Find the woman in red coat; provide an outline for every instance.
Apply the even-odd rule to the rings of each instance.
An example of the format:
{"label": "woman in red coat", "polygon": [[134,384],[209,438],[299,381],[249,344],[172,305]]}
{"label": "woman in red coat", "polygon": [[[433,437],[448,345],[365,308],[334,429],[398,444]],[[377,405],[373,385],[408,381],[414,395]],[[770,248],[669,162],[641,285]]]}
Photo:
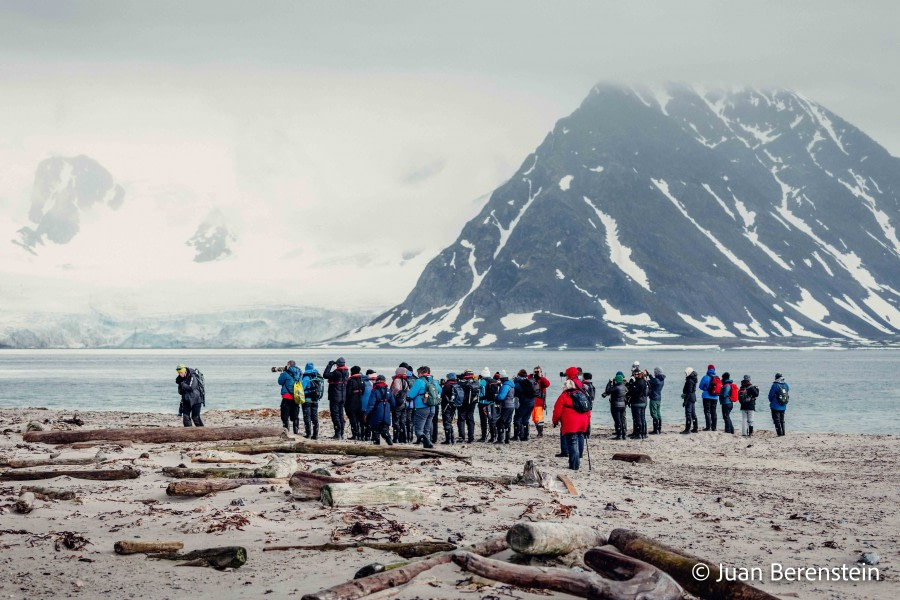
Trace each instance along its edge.
{"label": "woman in red coat", "polygon": [[570,393],[574,391],[582,391],[582,384],[578,377],[578,368],[570,367],[565,372],[566,378],[563,391],[555,402],[552,420],[555,428],[562,422],[561,432],[566,442],[570,469],[578,470],[580,461],[584,448],[585,433],[590,423],[591,411],[580,413],[574,409]]}

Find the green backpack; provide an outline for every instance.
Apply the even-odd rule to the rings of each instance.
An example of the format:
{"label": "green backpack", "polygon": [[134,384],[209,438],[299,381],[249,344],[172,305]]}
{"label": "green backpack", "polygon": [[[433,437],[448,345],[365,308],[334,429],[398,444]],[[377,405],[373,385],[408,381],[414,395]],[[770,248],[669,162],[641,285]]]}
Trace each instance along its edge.
{"label": "green backpack", "polygon": [[426,380],[426,390],[424,400],[424,405],[431,407],[439,405],[441,396],[438,386],[433,380],[430,381]]}

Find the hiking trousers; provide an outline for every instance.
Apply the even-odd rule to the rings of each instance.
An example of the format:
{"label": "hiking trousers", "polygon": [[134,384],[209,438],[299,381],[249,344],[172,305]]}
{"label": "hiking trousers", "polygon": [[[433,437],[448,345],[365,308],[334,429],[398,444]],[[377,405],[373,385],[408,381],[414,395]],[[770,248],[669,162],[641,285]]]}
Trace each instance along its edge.
{"label": "hiking trousers", "polygon": [[631,407],[633,422],[633,437],[638,438],[646,437],[647,428],[646,425],[646,404],[638,404],[632,403]]}
{"label": "hiking trousers", "polygon": [[200,427],[204,426],[200,416],[201,407],[201,403],[198,403],[192,406],[185,406],[184,400],[182,403],[182,408],[183,426],[188,427],[195,426]]}
{"label": "hiking trousers", "polygon": [[741,410],[742,418],[742,435],[747,436],[751,435],[754,423],[753,419],[755,411],[747,410]]}
{"label": "hiking trousers", "polygon": [[345,402],[341,400],[329,400],[329,407],[334,430],[334,435],[341,438],[344,434],[345,421],[344,414],[344,406]]}
{"label": "hiking trousers", "polygon": [[300,405],[292,398],[281,398],[280,415],[283,426],[285,429],[289,428],[289,420],[294,427],[294,433],[297,433],[299,426]]}
{"label": "hiking trousers", "polygon": [[776,431],[778,436],[785,436],[784,410],[771,410],[774,425],[775,423]]}
{"label": "hiking trousers", "polygon": [[581,456],[583,455],[585,440],[584,433],[578,432],[576,433],[568,433],[563,436],[567,451],[569,469],[575,470],[579,470]]}
{"label": "hiking trousers", "polygon": [[624,406],[618,407],[613,406],[611,409],[617,439],[625,439],[627,434],[626,408]]}
{"label": "hiking trousers", "polygon": [[696,402],[694,401],[684,401],[685,417],[685,430],[696,432],[698,428],[698,423],[695,406]]}
{"label": "hiking trousers", "polygon": [[722,415],[724,423],[724,427],[725,433],[734,434],[734,427],[731,418],[731,412],[733,408],[732,402],[728,401],[722,405]]}
{"label": "hiking trousers", "polygon": [[718,401],[714,399],[703,398],[703,402],[705,422],[706,426],[705,429],[715,431],[717,424],[717,407]]}
{"label": "hiking trousers", "polygon": [[471,404],[460,406],[457,410],[457,425],[459,440],[470,442],[474,441],[475,429],[474,414],[478,404],[472,403]]}
{"label": "hiking trousers", "polygon": [[481,436],[482,440],[486,439],[489,433],[489,420],[488,415],[491,406],[490,404],[478,403],[477,408],[479,419]]}
{"label": "hiking trousers", "polygon": [[649,402],[649,409],[651,416],[654,421],[661,421],[661,400],[652,400],[652,398]]}
{"label": "hiking trousers", "polygon": [[515,410],[515,432],[518,438],[523,441],[527,440],[529,436],[529,425],[534,407],[534,398],[529,399],[519,399],[519,405]]}
{"label": "hiking trousers", "polygon": [[[442,420],[445,437],[445,441],[450,441],[454,438],[453,421],[457,408],[457,407],[450,402],[443,407],[443,420]],[[463,435],[461,430],[460,433],[460,441],[463,441]]]}
{"label": "hiking trousers", "polygon": [[319,401],[307,401],[301,406],[305,430],[307,436],[317,436],[319,427],[318,414]]}
{"label": "hiking trousers", "polygon": [[422,408],[414,408],[414,433],[418,436],[430,436],[432,432],[432,423],[435,411],[435,407],[426,407]]}

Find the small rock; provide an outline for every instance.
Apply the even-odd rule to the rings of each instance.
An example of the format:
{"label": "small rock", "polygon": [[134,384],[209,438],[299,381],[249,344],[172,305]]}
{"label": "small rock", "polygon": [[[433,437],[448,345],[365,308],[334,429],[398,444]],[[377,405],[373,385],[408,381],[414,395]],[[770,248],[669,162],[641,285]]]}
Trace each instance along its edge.
{"label": "small rock", "polygon": [[237,498],[232,500],[230,504],[233,506],[245,506],[245,500],[242,498]]}
{"label": "small rock", "polygon": [[141,459],[148,459],[150,458],[150,454],[147,452],[143,452],[140,456]]}
{"label": "small rock", "polygon": [[84,585],[83,581],[79,580],[76,580],[74,583],[75,587],[81,589]]}
{"label": "small rock", "polygon": [[877,565],[880,561],[880,557],[877,553],[873,552],[863,552],[857,560],[857,564],[858,563],[869,565]]}
{"label": "small rock", "polygon": [[734,504],[730,501],[725,501],[724,504],[725,507],[730,507],[728,508],[734,507]]}
{"label": "small rock", "polygon": [[26,426],[26,432],[35,431],[44,431],[48,429],[45,426],[39,422],[31,421]]}
{"label": "small rock", "polygon": [[326,469],[321,467],[312,471],[312,473],[321,475],[326,476],[331,476],[331,473]]}

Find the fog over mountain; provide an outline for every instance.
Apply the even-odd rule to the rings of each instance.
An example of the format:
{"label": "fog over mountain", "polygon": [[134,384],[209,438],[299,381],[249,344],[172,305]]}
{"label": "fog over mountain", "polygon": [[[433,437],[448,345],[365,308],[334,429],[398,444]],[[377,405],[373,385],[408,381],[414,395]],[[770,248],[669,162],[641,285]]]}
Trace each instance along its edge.
{"label": "fog over mountain", "polygon": [[721,91],[679,85],[651,88],[597,85],[574,113],[560,120],[509,181],[494,191],[481,213],[464,226],[457,240],[430,262],[406,300],[363,327],[338,338],[343,343],[401,346],[588,347],[746,341],[765,344],[897,342],[900,324],[900,248],[895,227],[900,210],[900,161],[861,131],[810,98],[786,90],[749,88]]}

